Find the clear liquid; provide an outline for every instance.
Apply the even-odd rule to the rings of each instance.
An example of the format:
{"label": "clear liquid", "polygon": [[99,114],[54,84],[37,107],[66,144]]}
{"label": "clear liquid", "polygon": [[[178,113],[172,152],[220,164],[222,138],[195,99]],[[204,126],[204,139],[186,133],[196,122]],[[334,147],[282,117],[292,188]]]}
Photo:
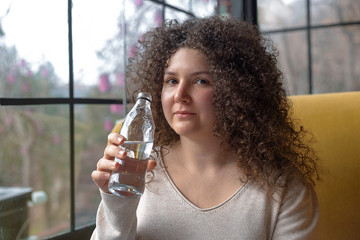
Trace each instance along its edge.
{"label": "clear liquid", "polygon": [[153,142],[132,141],[125,141],[120,147],[124,149],[126,152],[128,157],[131,158],[135,158],[144,160],[148,159],[151,153]]}
{"label": "clear liquid", "polygon": [[120,147],[124,149],[127,153],[127,157],[125,159],[121,159],[115,158],[115,159],[120,165],[118,170],[112,172],[110,178],[108,187],[110,192],[121,197],[134,198],[141,196],[144,191],[145,187],[145,176],[147,168],[148,160],[153,146],[153,142],[129,141],[125,141]]}

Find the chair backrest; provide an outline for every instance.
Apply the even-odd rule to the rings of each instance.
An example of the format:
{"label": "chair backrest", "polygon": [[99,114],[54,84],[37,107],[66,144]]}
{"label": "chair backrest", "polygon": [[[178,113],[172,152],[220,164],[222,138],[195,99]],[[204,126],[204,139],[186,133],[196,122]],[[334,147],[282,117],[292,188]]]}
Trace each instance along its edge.
{"label": "chair backrest", "polygon": [[321,161],[320,163],[326,172],[322,176],[323,180],[316,186],[316,191],[318,195],[320,207],[319,239],[360,239],[360,127],[360,92],[346,92],[344,93],[320,94],[311,95],[293,96],[289,98],[293,103],[294,116],[300,120],[302,125],[314,135],[315,139],[314,147]]}

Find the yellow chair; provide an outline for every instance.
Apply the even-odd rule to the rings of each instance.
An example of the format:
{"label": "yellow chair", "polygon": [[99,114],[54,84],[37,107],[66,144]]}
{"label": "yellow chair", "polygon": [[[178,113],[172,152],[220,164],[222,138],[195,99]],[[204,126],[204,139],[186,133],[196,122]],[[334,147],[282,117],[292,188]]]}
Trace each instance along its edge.
{"label": "yellow chair", "polygon": [[320,158],[322,165],[327,172],[322,176],[323,180],[316,187],[320,206],[319,239],[329,240],[334,239],[360,239],[360,132],[360,92],[346,92],[342,93],[322,94],[295,96],[289,98],[293,102],[294,116],[299,119],[304,127],[313,133],[316,141],[314,145],[315,150]]}

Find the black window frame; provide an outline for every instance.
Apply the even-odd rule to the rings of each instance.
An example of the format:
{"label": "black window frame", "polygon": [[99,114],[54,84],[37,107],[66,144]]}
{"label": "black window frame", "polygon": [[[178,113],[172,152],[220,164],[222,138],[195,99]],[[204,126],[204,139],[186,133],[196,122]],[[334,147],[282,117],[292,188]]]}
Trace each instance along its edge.
{"label": "black window frame", "polygon": [[[307,94],[314,94],[313,79],[313,71],[312,40],[312,30],[338,27],[342,27],[354,25],[360,25],[360,21],[341,22],[337,23],[329,24],[311,24],[311,0],[306,0],[305,5],[306,3],[306,19],[305,26],[301,27],[296,27],[282,28],[274,30],[265,31],[259,30],[264,34],[286,33],[290,32],[305,31],[306,33],[307,58],[308,64],[307,71],[308,79],[308,86],[309,86]],[[248,7],[250,10],[245,11],[246,19],[257,19],[257,11],[252,10],[257,8],[257,1],[246,0],[251,7]]]}
{"label": "black window frame", "polygon": [[[70,228],[68,232],[56,234],[56,235],[47,237],[46,239],[58,240],[65,239],[89,239],[95,227],[95,224],[91,224],[87,226],[76,227],[75,191],[75,115],[74,107],[79,104],[98,105],[121,104],[125,103],[123,99],[103,98],[80,98],[74,96],[74,83],[73,60],[73,41],[72,18],[72,0],[67,0],[68,34],[68,50],[69,62],[68,60],[69,68],[69,96],[61,98],[53,98],[49,97],[43,98],[16,98],[0,97],[0,106],[10,106],[53,105],[69,105],[69,128],[70,142],[69,140],[70,152],[69,160],[70,168]],[[193,13],[169,4],[161,0],[146,0],[158,4],[162,6],[162,15],[164,20],[166,8],[181,12],[193,17],[196,17]]]}

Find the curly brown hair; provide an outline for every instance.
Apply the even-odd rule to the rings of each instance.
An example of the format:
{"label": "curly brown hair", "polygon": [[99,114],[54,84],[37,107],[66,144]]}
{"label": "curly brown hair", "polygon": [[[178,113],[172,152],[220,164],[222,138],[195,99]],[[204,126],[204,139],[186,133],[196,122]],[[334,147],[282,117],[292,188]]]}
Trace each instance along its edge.
{"label": "curly brown hair", "polygon": [[213,131],[214,136],[221,136],[238,158],[238,165],[245,173],[247,178],[267,184],[272,187],[284,186],[284,177],[297,177],[305,184],[315,185],[315,178],[319,180],[316,159],[310,152],[310,147],[304,143],[303,139],[305,132],[303,128],[297,129],[291,117],[291,107],[282,84],[283,75],[277,66],[277,52],[273,45],[271,40],[260,34],[258,27],[247,22],[227,17],[214,16],[200,19],[190,19],[180,23],[175,20],[167,21],[160,27],[155,28],[145,34],[139,44],[139,53],[136,59],[130,60],[128,71],[128,79],[137,86],[134,96],[140,91],[147,91],[153,96],[152,107],[156,128],[154,146],[168,146],[178,141],[179,137],[167,122],[164,116],[161,103],[161,96],[164,72],[170,57],[180,48],[185,47],[198,50],[205,56],[210,68],[210,74],[215,83],[215,91],[213,99],[213,106],[216,116],[216,121]]}

